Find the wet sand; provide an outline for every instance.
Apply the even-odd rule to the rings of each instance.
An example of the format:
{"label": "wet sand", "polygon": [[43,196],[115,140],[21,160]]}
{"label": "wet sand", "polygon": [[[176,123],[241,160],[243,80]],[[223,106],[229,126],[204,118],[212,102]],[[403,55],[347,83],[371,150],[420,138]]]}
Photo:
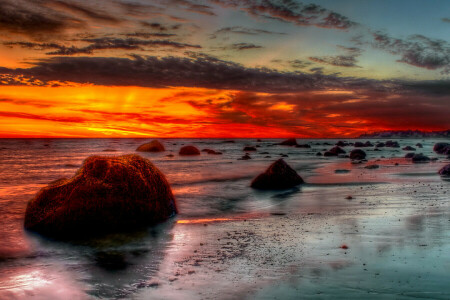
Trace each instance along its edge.
{"label": "wet sand", "polygon": [[[164,173],[170,181],[181,213],[163,224],[138,232],[112,235],[99,239],[66,243],[50,240],[22,230],[23,214],[26,202],[41,186],[60,177],[71,176],[86,156],[114,147],[119,154],[132,152],[141,141],[122,140],[56,142],[51,148],[42,148],[38,141],[32,142],[36,150],[17,146],[18,151],[2,154],[3,164],[0,192],[1,229],[0,264],[0,299],[337,299],[450,299],[450,212],[449,181],[440,177],[436,171],[450,161],[442,156],[437,162],[414,164],[400,156],[405,154],[397,149],[384,149],[378,153],[367,151],[369,162],[352,165],[348,158],[314,157],[317,151],[331,146],[313,145],[313,149],[303,149],[271,146],[274,141],[263,141],[261,151],[270,151],[272,159],[256,152],[250,161],[237,161],[242,155],[242,146],[251,143],[244,140],[231,145],[219,141],[169,141],[169,152],[187,142],[225,151],[222,156],[202,156],[194,158],[168,158],[163,154],[146,154]],[[282,191],[257,191],[249,187],[251,179],[266,168],[281,153],[289,154],[286,161],[308,182],[295,188]],[[433,157],[431,141],[426,141],[423,152]],[[369,164],[379,164],[378,169],[365,169]],[[41,161],[33,158],[35,151],[40,152]],[[407,141],[413,146],[417,141]]]}

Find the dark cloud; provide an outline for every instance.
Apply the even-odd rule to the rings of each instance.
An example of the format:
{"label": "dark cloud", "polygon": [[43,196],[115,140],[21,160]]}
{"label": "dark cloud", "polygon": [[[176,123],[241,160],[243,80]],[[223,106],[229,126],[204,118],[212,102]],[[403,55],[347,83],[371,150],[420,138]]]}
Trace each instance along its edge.
{"label": "dark cloud", "polygon": [[[0,68],[0,75],[31,78],[29,84],[43,84],[56,81],[82,83],[91,83],[101,85],[124,86],[163,87],[177,86],[196,87],[275,93],[299,92],[303,91],[344,89],[354,91],[366,90],[372,93],[383,93],[387,98],[392,93],[409,93],[413,95],[446,96],[450,95],[450,81],[383,81],[323,74],[321,68],[315,68],[314,73],[282,72],[277,70],[264,68],[249,68],[236,63],[221,60],[204,54],[188,52],[189,58],[177,57],[165,57],[141,56],[135,55],[131,58],[93,57],[57,57],[39,60],[32,67],[12,69],[6,68]],[[4,84],[14,84],[14,81],[4,80]]]}
{"label": "dark cloud", "polygon": [[38,35],[59,33],[69,28],[79,27],[84,24],[82,21],[68,17],[52,10],[45,10],[41,7],[37,6],[32,3],[20,1],[1,0],[0,3],[0,31],[4,31],[9,32],[27,35],[37,39]]}
{"label": "dark cloud", "polygon": [[356,26],[357,24],[346,17],[335,12],[326,9],[318,5],[312,4],[304,4],[301,2],[290,0],[212,0],[213,2],[226,7],[232,7],[239,8],[254,16],[278,20],[293,23],[300,26],[314,26],[326,28],[342,29],[344,30]]}
{"label": "dark cloud", "polygon": [[154,33],[144,32],[135,32],[131,33],[127,33],[122,35],[129,37],[145,38],[145,39],[157,37],[169,37],[176,36],[176,34],[172,33],[164,33],[158,32]]}
{"label": "dark cloud", "polygon": [[140,24],[145,27],[150,28],[154,30],[162,31],[175,30],[179,29],[181,26],[181,24],[173,24],[169,25],[156,22],[151,22],[141,21]]}
{"label": "dark cloud", "polygon": [[97,7],[93,8],[73,2],[57,0],[51,0],[43,3],[47,6],[58,9],[62,9],[70,12],[80,16],[86,17],[93,20],[101,22],[114,23],[120,23],[122,20],[105,12],[100,11]]}
{"label": "dark cloud", "polygon": [[205,15],[214,16],[216,16],[215,12],[214,12],[212,7],[204,4],[202,3],[197,3],[197,1],[181,0],[168,0],[166,1],[162,1],[162,3],[168,6],[172,6],[181,7],[185,10],[187,11]]}
{"label": "dark cloud", "polygon": [[310,64],[311,66],[311,62],[301,60],[298,59],[289,61],[290,66],[296,69],[300,69],[308,67]]}
{"label": "dark cloud", "polygon": [[450,23],[450,18],[442,18],[441,20],[444,22],[449,23]]}
{"label": "dark cloud", "polygon": [[168,40],[145,40],[133,38],[122,39],[120,38],[92,38],[88,39],[83,39],[80,41],[90,43],[90,45],[84,47],[66,46],[61,44],[53,43],[16,42],[9,42],[3,43],[7,46],[18,46],[35,50],[54,49],[57,50],[45,53],[49,55],[64,55],[87,54],[91,54],[95,51],[108,49],[135,50],[141,50],[142,46],[149,47],[170,47],[178,49],[197,48],[202,48],[198,45],[193,45],[175,42]]}
{"label": "dark cloud", "polygon": [[330,56],[319,56],[309,57],[310,60],[319,63],[321,63],[341,67],[358,67],[357,62],[357,57],[361,55],[362,51],[360,48],[352,47],[347,47],[339,45],[337,47],[342,50],[348,53],[344,55]]}
{"label": "dark cloud", "polygon": [[215,38],[220,35],[224,34],[228,34],[249,35],[255,35],[266,34],[273,35],[271,34],[279,35],[283,35],[286,33],[270,31],[261,29],[248,28],[241,26],[234,26],[232,27],[225,27],[215,31],[210,37]]}
{"label": "dark cloud", "polygon": [[263,48],[262,46],[253,44],[251,43],[247,43],[241,42],[243,43],[236,43],[226,46],[222,47],[218,47],[217,49],[222,50],[237,50],[239,51],[244,50],[259,49]]}
{"label": "dark cloud", "polygon": [[384,33],[377,32],[373,34],[373,40],[372,45],[376,48],[381,49],[396,55],[400,55],[402,57],[397,61],[418,67],[433,70],[440,69],[443,74],[450,74],[450,47],[449,43],[443,40],[433,39],[420,35],[415,35],[411,36],[407,39],[394,38]]}

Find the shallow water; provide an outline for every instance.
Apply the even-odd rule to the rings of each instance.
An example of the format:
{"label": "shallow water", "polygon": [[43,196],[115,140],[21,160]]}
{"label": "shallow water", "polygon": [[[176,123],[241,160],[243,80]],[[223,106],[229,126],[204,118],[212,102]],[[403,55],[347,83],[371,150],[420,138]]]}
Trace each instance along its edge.
{"label": "shallow water", "polygon": [[[422,142],[425,148],[415,150],[439,159],[435,162],[416,165],[402,158],[406,152],[398,148],[365,149],[369,163],[351,164],[348,158],[318,157],[316,153],[332,147],[336,140],[303,140],[311,145],[311,149],[274,146],[279,140],[236,139],[234,144],[218,139],[162,139],[167,151],[163,153],[139,153],[151,160],[166,176],[172,187],[181,214],[165,223],[141,232],[113,235],[100,239],[65,244],[23,231],[23,217],[27,201],[44,185],[62,177],[71,177],[88,155],[117,155],[135,152],[136,147],[148,140],[140,139],[2,139],[0,146],[0,299],[111,299],[122,298],[145,299],[270,299],[327,298],[450,299],[450,209],[448,191],[450,182],[442,179],[436,172],[450,160],[431,152],[436,140],[421,140],[397,139],[402,147]],[[250,180],[283,154],[287,154],[286,161],[308,182],[298,187],[283,191],[256,191],[249,188]],[[224,155],[203,155],[196,157],[181,157],[176,154],[180,146],[189,144],[221,151]],[[247,145],[260,145],[256,153],[250,153],[252,160],[238,160],[244,153],[241,149]],[[380,168],[371,170],[363,168],[368,164],[378,164]],[[343,244],[349,245],[347,250],[339,248]],[[165,156],[174,153],[173,159]],[[343,147],[349,152],[353,147]],[[350,194],[353,200],[345,199]]]}

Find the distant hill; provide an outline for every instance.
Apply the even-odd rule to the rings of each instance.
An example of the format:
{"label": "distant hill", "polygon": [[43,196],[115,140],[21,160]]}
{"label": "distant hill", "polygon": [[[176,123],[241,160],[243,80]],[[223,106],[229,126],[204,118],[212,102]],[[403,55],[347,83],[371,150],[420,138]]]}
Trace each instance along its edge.
{"label": "distant hill", "polygon": [[358,138],[450,138],[450,129],[442,131],[431,131],[431,132],[416,130],[410,130],[390,131],[384,131],[361,134]]}

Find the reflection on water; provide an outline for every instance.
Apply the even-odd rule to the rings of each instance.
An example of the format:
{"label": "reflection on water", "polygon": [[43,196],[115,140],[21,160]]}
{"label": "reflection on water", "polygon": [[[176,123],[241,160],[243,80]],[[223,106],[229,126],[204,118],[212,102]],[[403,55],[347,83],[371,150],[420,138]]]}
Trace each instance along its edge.
{"label": "reflection on water", "polygon": [[[414,164],[402,158],[404,151],[385,147],[378,151],[366,150],[370,163],[376,163],[381,167],[373,170],[364,169],[365,164],[351,164],[347,158],[317,157],[316,153],[330,147],[336,141],[306,140],[313,148],[307,149],[273,146],[276,140],[237,140],[232,144],[219,139],[205,140],[162,140],[167,149],[166,153],[139,153],[151,160],[166,176],[171,183],[181,214],[168,222],[144,231],[111,235],[100,239],[62,243],[24,232],[22,225],[26,203],[43,185],[62,177],[71,177],[89,154],[116,155],[134,152],[135,147],[147,141],[139,139],[13,139],[1,141],[0,155],[0,299],[113,299],[122,298],[145,299],[243,299],[297,298],[301,295],[316,298],[344,297],[356,299],[385,296],[392,298],[421,297],[439,299],[450,299],[446,271],[449,267],[450,215],[448,192],[449,183],[436,174],[437,170],[449,161],[444,157],[429,164]],[[281,154],[288,154],[286,161],[308,182],[298,188],[282,191],[256,191],[249,187],[252,178],[267,168]],[[204,154],[198,157],[179,157],[176,153],[181,144],[191,144],[224,152],[221,156]],[[237,160],[243,155],[243,145],[261,145],[248,161]],[[424,146],[422,153],[433,157],[432,140],[420,141]],[[420,140],[399,140],[401,146],[414,145]],[[341,244],[347,244],[349,249],[340,249]],[[169,153],[175,153],[174,158],[165,157]]]}

